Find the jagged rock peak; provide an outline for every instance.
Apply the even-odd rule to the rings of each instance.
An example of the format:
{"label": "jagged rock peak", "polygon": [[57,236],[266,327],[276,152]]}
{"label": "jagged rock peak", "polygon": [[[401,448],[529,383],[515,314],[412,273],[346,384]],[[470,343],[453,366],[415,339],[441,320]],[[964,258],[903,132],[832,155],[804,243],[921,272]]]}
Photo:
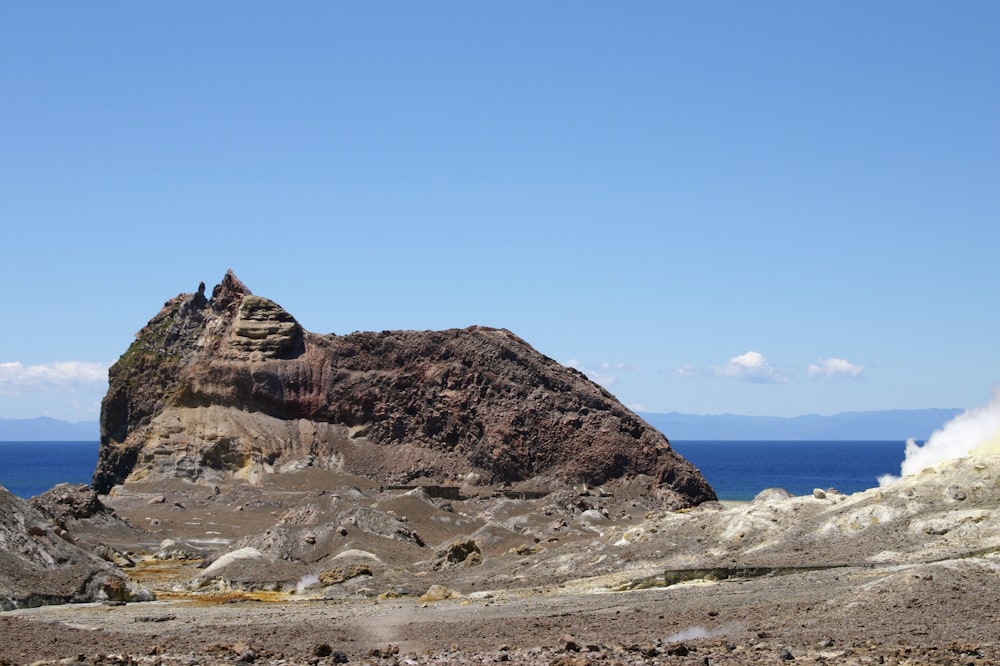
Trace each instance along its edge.
{"label": "jagged rock peak", "polygon": [[541,354],[508,330],[479,327],[441,331],[383,331],[336,336],[308,333],[278,304],[254,294],[229,271],[206,303],[203,290],[172,299],[138,334],[136,340],[110,370],[109,390],[102,405],[102,444],[94,485],[101,493],[122,482],[178,476],[196,481],[241,476],[253,480],[262,474],[313,466],[344,471],[391,484],[421,482],[459,485],[520,484],[543,488],[572,483],[600,484],[648,479],[647,490],[680,507],[716,497],[698,471],[673,451],[667,439],[584,375]]}
{"label": "jagged rock peak", "polygon": [[243,282],[239,280],[231,269],[229,269],[220,283],[213,288],[211,301],[213,308],[217,311],[222,311],[227,309],[234,303],[241,300],[245,296],[252,295],[251,291]]}

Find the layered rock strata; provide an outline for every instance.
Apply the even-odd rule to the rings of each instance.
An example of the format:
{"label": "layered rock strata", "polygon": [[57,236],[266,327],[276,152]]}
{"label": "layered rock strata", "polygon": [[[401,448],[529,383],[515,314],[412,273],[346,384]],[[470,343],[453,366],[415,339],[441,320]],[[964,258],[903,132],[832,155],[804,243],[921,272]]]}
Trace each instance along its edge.
{"label": "layered rock strata", "polygon": [[274,302],[252,294],[230,271],[207,298],[203,283],[196,293],[176,296],[137,334],[136,340],[111,369],[101,417],[101,450],[93,486],[103,494],[119,483],[171,477],[210,481],[315,467],[349,472],[388,484],[432,483],[469,486],[503,484],[543,489],[562,484],[600,485],[624,480],[674,507],[694,505],[716,497],[698,471],[672,449],[666,438],[581,373],[550,360],[508,330],[479,327],[441,331],[390,331],[321,336],[304,330],[292,316]]}

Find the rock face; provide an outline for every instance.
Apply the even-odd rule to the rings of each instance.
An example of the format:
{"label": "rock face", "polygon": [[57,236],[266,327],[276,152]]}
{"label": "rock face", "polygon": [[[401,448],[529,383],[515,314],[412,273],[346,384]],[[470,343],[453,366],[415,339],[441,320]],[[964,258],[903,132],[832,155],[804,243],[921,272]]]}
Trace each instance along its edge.
{"label": "rock face", "polygon": [[668,506],[688,506],[716,498],[699,472],[672,450],[667,439],[582,374],[545,357],[509,331],[479,327],[441,331],[391,331],[340,336],[311,334],[275,302],[254,295],[229,271],[208,299],[203,283],[196,293],[176,296],[137,334],[137,339],[111,369],[101,417],[101,450],[93,486],[103,494],[122,482],[175,477],[207,481],[316,467],[348,472],[389,484],[430,483],[457,485],[510,484],[543,490],[554,484],[583,483],[598,485],[619,480],[646,481],[644,491],[659,496]]}
{"label": "rock face", "polygon": [[91,553],[71,543],[71,537],[50,517],[0,486],[0,610],[69,602],[150,600],[153,596],[149,592],[128,581],[120,570]]}

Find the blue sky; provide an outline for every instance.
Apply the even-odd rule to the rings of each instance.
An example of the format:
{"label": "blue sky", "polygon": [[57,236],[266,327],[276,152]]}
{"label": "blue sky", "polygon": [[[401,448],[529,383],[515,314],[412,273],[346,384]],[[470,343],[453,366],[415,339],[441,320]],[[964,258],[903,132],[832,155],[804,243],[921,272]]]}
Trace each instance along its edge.
{"label": "blue sky", "polygon": [[315,332],[493,326],[509,328],[547,356],[584,370],[630,406],[644,411],[784,415],[892,408],[971,407],[986,402],[1000,378],[998,276],[1000,224],[1000,3],[895,2],[371,3],[0,3],[0,216],[4,251],[0,269],[0,418],[96,419],[108,368],[167,298],[218,282],[229,267],[256,293],[274,299]]}

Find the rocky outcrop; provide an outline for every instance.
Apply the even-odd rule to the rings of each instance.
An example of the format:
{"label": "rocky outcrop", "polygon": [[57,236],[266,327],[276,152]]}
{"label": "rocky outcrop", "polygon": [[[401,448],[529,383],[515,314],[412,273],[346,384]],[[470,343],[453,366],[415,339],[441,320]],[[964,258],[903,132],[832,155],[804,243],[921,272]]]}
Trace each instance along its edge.
{"label": "rocky outcrop", "polygon": [[102,503],[97,493],[89,486],[81,484],[67,484],[63,483],[29,499],[28,503],[43,514],[59,536],[119,566],[131,565],[129,558],[116,550],[113,544],[135,542],[141,532],[123,520],[111,509]]}
{"label": "rocky outcrop", "polygon": [[949,460],[881,487],[849,495],[818,489],[807,495],[793,496],[781,489],[766,489],[751,502],[725,510],[713,502],[688,513],[650,512],[642,524],[624,531],[622,544],[655,543],[665,534],[671,534],[671,552],[658,560],[658,566],[679,570],[722,571],[736,563],[745,570],[788,571],[810,567],[873,566],[900,566],[984,557],[991,568],[1000,569],[996,555],[1000,552],[1000,454]]}
{"label": "rocky outcrop", "polygon": [[682,507],[713,499],[715,495],[696,469],[674,452],[666,438],[583,375],[544,356],[508,330],[479,327],[441,331],[382,331],[339,336],[311,334],[275,302],[254,295],[230,271],[208,299],[203,283],[195,294],[181,294],[164,305],[109,372],[109,390],[102,404],[100,457],[93,486],[103,494],[119,483],[169,477],[205,480],[256,476],[311,466],[345,471],[389,484],[428,483],[459,485],[508,484],[540,488],[575,483],[598,485],[620,480],[649,479],[642,491],[659,496],[665,505]]}
{"label": "rocky outcrop", "polygon": [[125,578],[119,570],[95,555],[73,544],[64,529],[54,524],[53,519],[0,486],[0,610],[60,603],[106,600],[114,601],[151,600],[153,595]]}

